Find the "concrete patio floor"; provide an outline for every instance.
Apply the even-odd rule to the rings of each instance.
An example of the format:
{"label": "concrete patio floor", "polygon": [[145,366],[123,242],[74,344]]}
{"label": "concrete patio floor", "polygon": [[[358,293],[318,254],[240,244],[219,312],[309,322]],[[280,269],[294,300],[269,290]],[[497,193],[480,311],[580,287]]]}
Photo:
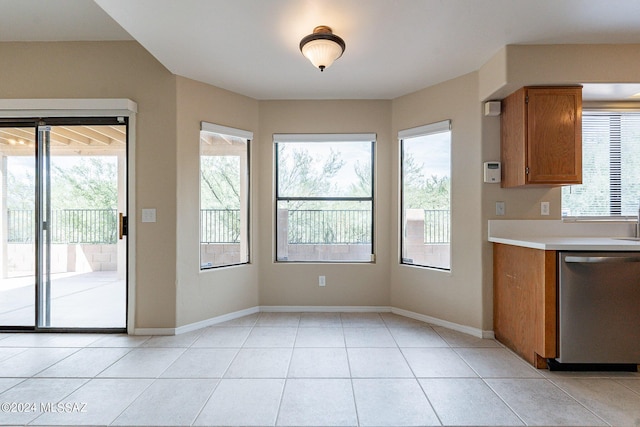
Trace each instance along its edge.
{"label": "concrete patio floor", "polygon": [[[126,328],[126,284],[124,280],[118,280],[116,271],[103,271],[87,273],[68,273],[52,274],[51,279],[51,322],[50,327],[59,328]],[[33,275],[25,277],[2,279],[0,283],[0,328],[8,326],[33,326],[35,315],[35,279]]]}

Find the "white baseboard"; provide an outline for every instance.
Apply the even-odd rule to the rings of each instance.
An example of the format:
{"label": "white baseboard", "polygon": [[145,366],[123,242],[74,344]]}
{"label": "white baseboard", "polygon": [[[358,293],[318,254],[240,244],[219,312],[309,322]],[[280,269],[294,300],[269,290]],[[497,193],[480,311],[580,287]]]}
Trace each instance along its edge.
{"label": "white baseboard", "polygon": [[138,328],[134,329],[134,335],[175,335],[189,332],[217,324],[260,312],[260,308],[257,306],[241,310],[201,321],[181,326],[177,328]]}
{"label": "white baseboard", "polygon": [[340,312],[363,313],[391,312],[393,308],[386,306],[260,306],[260,311],[263,312]]}
{"label": "white baseboard", "polygon": [[177,328],[138,328],[134,329],[134,335],[175,335],[189,332],[256,313],[263,312],[281,313],[304,312],[334,312],[357,313],[392,313],[446,328],[460,332],[480,338],[491,339],[495,339],[494,332],[471,327],[402,309],[385,306],[257,306],[241,310],[190,324],[184,325]]}
{"label": "white baseboard", "polygon": [[391,310],[392,313],[428,323],[438,326],[441,326],[453,330],[477,337],[478,338],[493,339],[494,335],[493,331],[485,331],[481,329],[471,327],[444,320],[414,312],[393,307]]}
{"label": "white baseboard", "polygon": [[485,339],[495,339],[495,334],[493,330],[482,330],[482,338]]}
{"label": "white baseboard", "polygon": [[135,328],[133,331],[133,335],[141,336],[152,335],[157,335],[161,336],[168,335],[176,335],[176,328]]}
{"label": "white baseboard", "polygon": [[189,324],[176,328],[176,334],[184,333],[211,326],[217,324],[253,314],[260,312],[260,309],[257,305],[256,307],[252,307],[212,318],[197,322]]}

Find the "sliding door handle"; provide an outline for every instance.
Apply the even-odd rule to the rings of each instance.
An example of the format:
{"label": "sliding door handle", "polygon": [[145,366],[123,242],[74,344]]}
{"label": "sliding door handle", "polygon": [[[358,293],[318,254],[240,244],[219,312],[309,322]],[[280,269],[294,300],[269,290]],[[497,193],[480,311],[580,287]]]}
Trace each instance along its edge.
{"label": "sliding door handle", "polygon": [[119,213],[119,240],[122,240],[124,236],[128,235],[128,217],[123,214],[124,213]]}

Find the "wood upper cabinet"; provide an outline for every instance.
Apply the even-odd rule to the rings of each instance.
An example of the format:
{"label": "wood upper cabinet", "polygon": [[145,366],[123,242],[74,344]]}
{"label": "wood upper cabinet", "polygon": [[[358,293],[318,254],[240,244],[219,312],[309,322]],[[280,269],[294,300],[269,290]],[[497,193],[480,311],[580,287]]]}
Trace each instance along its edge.
{"label": "wood upper cabinet", "polygon": [[501,116],[501,158],[503,174],[501,183],[503,188],[528,185],[553,186],[572,184],[580,184],[582,180],[582,87],[524,87],[510,95],[502,101]]}

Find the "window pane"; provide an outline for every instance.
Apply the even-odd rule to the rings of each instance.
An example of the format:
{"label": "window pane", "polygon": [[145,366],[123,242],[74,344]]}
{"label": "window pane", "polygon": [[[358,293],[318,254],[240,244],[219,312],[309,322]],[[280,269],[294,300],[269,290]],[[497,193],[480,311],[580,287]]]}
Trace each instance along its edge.
{"label": "window pane", "polygon": [[562,216],[604,216],[637,215],[640,196],[640,117],[639,113],[597,112],[583,112],[583,184],[562,188]]}
{"label": "window pane", "polygon": [[277,161],[276,170],[278,181],[277,195],[276,260],[281,261],[362,262],[372,262],[373,218],[373,141],[313,142],[276,142]]}
{"label": "window pane", "polygon": [[248,262],[248,220],[247,216],[248,194],[248,141],[241,138],[201,131],[200,180],[200,259],[201,269]]}
{"label": "window pane", "polygon": [[277,260],[282,261],[352,261],[367,262],[371,261],[372,245],[372,201],[323,201],[278,201],[277,206]]}
{"label": "window pane", "polygon": [[621,207],[621,215],[637,216],[640,203],[640,115],[635,114],[623,116],[621,122]]}
{"label": "window pane", "polygon": [[372,149],[372,142],[367,142],[277,143],[278,167],[278,197],[282,198],[295,197],[370,197],[372,193],[372,169],[371,165]]}
{"label": "window pane", "polygon": [[446,269],[450,269],[450,195],[451,131],[437,133],[410,138],[402,139],[402,215],[403,227],[402,250],[402,263]]}

